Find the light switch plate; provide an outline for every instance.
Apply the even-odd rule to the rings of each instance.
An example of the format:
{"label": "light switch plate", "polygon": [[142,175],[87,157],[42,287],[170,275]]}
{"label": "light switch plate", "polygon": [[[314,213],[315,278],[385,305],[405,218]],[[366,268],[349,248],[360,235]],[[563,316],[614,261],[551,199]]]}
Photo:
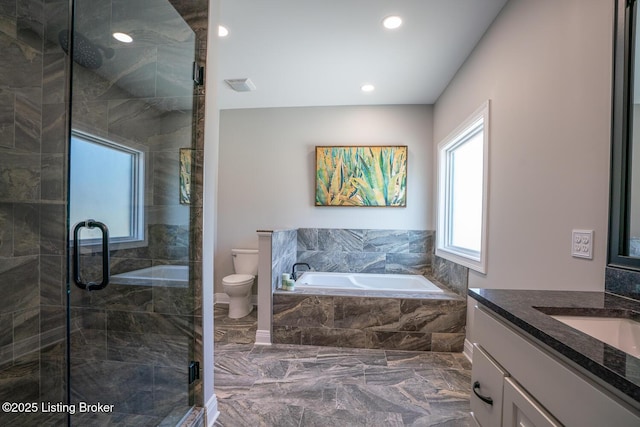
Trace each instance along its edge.
{"label": "light switch plate", "polygon": [[572,256],[580,258],[593,259],[593,230],[572,230]]}

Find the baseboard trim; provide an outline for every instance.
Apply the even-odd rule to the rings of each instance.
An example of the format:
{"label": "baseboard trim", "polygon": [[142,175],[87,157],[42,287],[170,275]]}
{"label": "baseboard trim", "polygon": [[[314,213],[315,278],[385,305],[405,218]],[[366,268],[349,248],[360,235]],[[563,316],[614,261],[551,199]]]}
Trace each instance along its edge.
{"label": "baseboard trim", "polygon": [[213,394],[206,404],[205,407],[206,425],[209,427],[213,427],[220,414],[218,407],[218,403],[217,398],[215,394]]}
{"label": "baseboard trim", "polygon": [[[228,305],[229,303],[229,296],[225,293],[215,293],[214,296],[214,304],[224,304]],[[254,306],[257,306],[257,295],[252,295],[251,302]]]}
{"label": "baseboard trim", "polygon": [[473,355],[473,345],[469,340],[465,339],[464,344],[464,348],[463,353],[466,358],[472,363]]}
{"label": "baseboard trim", "polygon": [[257,330],[256,333],[255,345],[270,345],[272,344],[271,339],[271,332],[268,330]]}

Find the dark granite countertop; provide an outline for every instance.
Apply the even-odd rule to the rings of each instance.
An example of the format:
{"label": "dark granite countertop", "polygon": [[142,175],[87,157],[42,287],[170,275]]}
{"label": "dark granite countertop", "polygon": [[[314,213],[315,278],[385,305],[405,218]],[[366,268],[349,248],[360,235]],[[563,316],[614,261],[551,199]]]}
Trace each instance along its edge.
{"label": "dark granite countertop", "polygon": [[577,330],[549,316],[562,314],[573,315],[620,317],[629,317],[640,320],[640,302],[605,292],[507,290],[489,289],[468,289],[468,295],[520,330],[532,336],[575,363],[622,395],[626,395],[628,401],[640,407],[640,360]]}

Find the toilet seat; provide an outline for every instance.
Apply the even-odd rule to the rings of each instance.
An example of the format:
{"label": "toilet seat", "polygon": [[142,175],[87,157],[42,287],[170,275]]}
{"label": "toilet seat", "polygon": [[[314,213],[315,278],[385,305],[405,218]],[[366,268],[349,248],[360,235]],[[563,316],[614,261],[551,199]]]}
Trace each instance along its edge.
{"label": "toilet seat", "polygon": [[223,277],[223,284],[234,286],[245,284],[253,281],[255,277],[253,275],[245,274],[234,274]]}

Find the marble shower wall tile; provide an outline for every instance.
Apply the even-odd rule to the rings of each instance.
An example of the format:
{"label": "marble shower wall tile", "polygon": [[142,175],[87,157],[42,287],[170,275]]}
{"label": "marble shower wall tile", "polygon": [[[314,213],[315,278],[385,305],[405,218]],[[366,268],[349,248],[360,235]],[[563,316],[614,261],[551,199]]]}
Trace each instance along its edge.
{"label": "marble shower wall tile", "polygon": [[16,95],[14,113],[15,111],[15,121],[14,148],[19,151],[33,153],[39,153],[41,144],[42,107],[40,99],[35,99],[25,96]]}
{"label": "marble shower wall tile", "polygon": [[40,210],[38,204],[16,204],[14,207],[14,229],[13,233],[14,239],[14,256],[37,255],[40,251]]}
{"label": "marble shower wall tile", "polygon": [[14,204],[10,203],[0,203],[0,257],[12,257],[14,253]]}
{"label": "marble shower wall tile", "polygon": [[180,335],[155,334],[149,333],[133,333],[117,331],[107,331],[107,359],[109,360],[133,363],[142,363],[157,366],[185,368],[187,364],[189,348],[188,337]]}
{"label": "marble shower wall tile", "polygon": [[66,159],[63,154],[41,154],[41,196],[42,200],[64,202],[65,198],[65,189],[63,184],[65,180],[64,173],[64,168]]}
{"label": "marble shower wall tile", "polygon": [[191,93],[193,84],[192,71],[193,73],[192,57],[191,57],[194,45],[193,34],[188,34],[190,39],[185,43],[175,43],[171,45],[163,46],[158,47],[157,89],[157,96],[167,97],[180,96]]}
{"label": "marble shower wall tile", "polygon": [[[41,343],[40,305],[43,298],[40,285],[41,271],[41,209],[40,202],[43,176],[49,184],[55,166],[49,157],[42,160],[43,106],[43,66],[44,2],[39,0],[26,0],[18,2],[3,2],[0,8],[0,51],[2,55],[0,70],[0,291],[2,297],[0,304],[0,390],[6,390],[5,400],[18,401],[36,401],[39,395],[40,381],[39,351]],[[21,422],[24,418],[12,420],[3,417],[3,421],[9,424]]]}
{"label": "marble shower wall tile", "polygon": [[[10,370],[0,369],[0,389],[9,390],[23,401],[38,400],[38,389],[43,400],[60,401],[64,395],[64,281],[66,260],[65,221],[66,134],[67,106],[65,105],[66,59],[58,40],[59,32],[68,28],[68,2],[63,0],[0,2],[0,50],[4,56],[0,68],[0,168],[0,290],[4,296],[0,306],[0,327],[11,332],[0,337],[0,364],[7,360],[14,365]],[[194,94],[203,94],[203,88],[192,88],[189,83],[191,61],[180,61],[197,50],[204,63],[207,17],[207,1],[179,1],[183,17],[166,3],[160,8],[150,8],[150,1],[98,0],[77,3],[78,31],[93,42],[113,47],[124,68],[106,58],[99,73],[110,77],[109,82],[91,70],[74,65],[74,127],[104,137],[145,144],[148,159],[157,155],[177,165],[178,148],[193,146],[204,147],[204,96],[194,103]],[[164,333],[175,334],[186,341],[169,340],[171,349],[202,346],[201,319],[192,318],[193,305],[185,294],[193,291],[195,301],[201,301],[201,275],[196,275],[192,290],[109,287],[109,294],[73,292],[73,329],[70,343],[83,357],[109,367],[97,373],[96,389],[108,385],[106,392],[121,393],[126,384],[139,380],[141,391],[125,397],[120,414],[112,419],[134,419],[139,412],[187,403],[185,362],[179,368],[145,365],[136,370],[127,362],[108,360],[107,339],[111,339],[112,358],[139,357],[147,349],[159,363],[169,364],[156,346],[140,337],[148,331],[161,342]],[[153,191],[148,191],[151,223],[149,248],[120,251],[116,266],[124,269],[128,256],[131,266],[188,260],[189,242],[198,246],[202,214],[190,216],[190,209],[173,197],[178,176],[149,178]],[[136,48],[122,48],[109,36],[113,18],[145,32]],[[140,27],[135,21],[152,16],[162,24]],[[90,389],[95,378],[88,376],[88,385],[76,381],[73,392]],[[202,405],[202,389],[195,385],[194,403]],[[27,360],[41,344],[40,368],[37,359]],[[194,187],[194,200],[202,200],[202,186]],[[196,34],[191,33],[183,18],[189,22]],[[195,128],[191,124],[192,115],[198,118]],[[160,205],[152,206],[154,193]],[[180,389],[172,389],[170,384],[180,384]],[[127,330],[123,318],[132,323]],[[196,36],[201,42],[199,50],[195,43]],[[193,352],[201,359],[201,349]],[[151,160],[148,171],[155,171]],[[127,342],[122,337],[139,339]],[[144,386],[151,379],[153,387]]]}
{"label": "marble shower wall tile", "polygon": [[40,195],[40,179],[41,175],[40,166],[40,154],[20,154],[8,149],[0,148],[0,202],[14,202],[21,201],[26,202],[39,200]]}
{"label": "marble shower wall tile", "polygon": [[66,121],[68,118],[65,104],[61,103],[56,103],[43,106],[42,119],[42,142],[41,147],[42,153],[65,155],[67,151],[67,147],[65,133]]}
{"label": "marble shower wall tile", "polygon": [[[76,381],[72,383],[72,402],[84,401],[89,402],[95,401],[95,396],[100,396],[101,401],[115,405],[114,411],[147,415],[154,415],[153,382],[153,369],[152,365],[137,364],[114,361],[87,360],[82,358],[71,358],[71,371],[83,381]],[[135,383],[135,387],[130,386]]]}
{"label": "marble shower wall tile", "polygon": [[[0,300],[0,314],[9,313],[13,313],[20,310],[38,307],[40,303],[39,286],[39,255],[31,255],[29,256],[17,257],[2,259],[0,266],[0,293],[2,297]],[[20,287],[15,285],[20,283]]]}
{"label": "marble shower wall tile", "polygon": [[[64,396],[64,358],[56,354],[64,337],[63,281],[65,262],[64,179],[66,147],[64,129],[66,115],[64,101],[65,57],[57,41],[57,33],[66,26],[68,2],[29,0],[22,2],[3,2],[0,7],[4,16],[0,25],[0,48],[3,53],[3,64],[0,71],[0,85],[13,88],[0,93],[0,218],[0,284],[6,305],[0,303],[0,323],[3,331],[11,330],[0,339],[0,365],[8,355],[14,367],[0,371],[1,390],[10,390],[14,399],[25,401],[38,400],[38,389],[42,400],[61,401]],[[154,408],[187,403],[184,366],[178,368],[155,367],[152,375],[143,375],[138,379],[153,378],[154,387],[144,397],[159,396],[152,402]],[[82,328],[72,333],[72,347],[89,359],[104,360],[107,355],[106,317],[102,325],[92,325],[83,319]],[[97,303],[106,307],[137,310],[146,308],[148,290],[131,293],[116,291],[114,297],[96,297]],[[83,13],[95,19],[82,30],[91,35],[102,33],[110,27],[106,18],[111,12],[111,1],[80,2],[87,8]],[[183,257],[184,232],[165,231],[153,233],[159,245],[170,241],[171,251],[154,251],[164,257]],[[86,110],[74,118],[104,119],[103,123],[94,125],[100,135],[107,136],[108,118],[107,101],[85,103]],[[191,123],[178,130],[165,126],[162,135],[151,135],[158,148],[170,149],[169,140],[185,141],[179,133],[191,140]],[[132,72],[121,76],[118,82],[142,90],[148,87],[139,72],[145,63],[131,65]],[[108,98],[126,94],[114,87],[100,86],[99,81],[96,86],[85,85],[88,94]],[[112,372],[123,373],[122,384],[131,383],[124,364],[102,376],[99,386],[114,385]],[[168,302],[163,310],[182,309],[169,303],[176,301],[176,295],[159,295],[153,299]],[[206,4],[197,1],[200,6],[194,14],[203,23],[206,34]],[[39,367],[37,358],[24,362],[39,345],[45,346]],[[114,344],[111,348],[119,356],[128,354],[130,347]],[[166,124],[179,122],[160,112],[157,117]],[[172,77],[174,70],[164,64],[163,74]],[[137,53],[122,52],[135,63]],[[140,404],[120,409],[136,411]],[[180,110],[175,116],[181,120],[185,113]],[[181,390],[171,388],[171,384],[181,384]],[[156,47],[149,54],[160,56]],[[128,401],[146,401],[133,396]],[[154,102],[164,108],[168,102]],[[188,333],[186,340],[196,339]],[[52,203],[41,205],[41,199]],[[6,13],[13,18],[5,21]],[[115,392],[121,393],[116,383]]]}
{"label": "marble shower wall tile", "polygon": [[0,147],[9,148],[14,148],[15,123],[14,119],[15,103],[15,95],[7,92],[0,92]]}
{"label": "marble shower wall tile", "polygon": [[112,19],[113,25],[117,25],[122,31],[134,35],[137,44],[139,39],[141,44],[151,46],[173,44],[190,40],[194,40],[194,35],[184,18],[170,2],[159,2],[152,0],[112,0],[113,10]]}

